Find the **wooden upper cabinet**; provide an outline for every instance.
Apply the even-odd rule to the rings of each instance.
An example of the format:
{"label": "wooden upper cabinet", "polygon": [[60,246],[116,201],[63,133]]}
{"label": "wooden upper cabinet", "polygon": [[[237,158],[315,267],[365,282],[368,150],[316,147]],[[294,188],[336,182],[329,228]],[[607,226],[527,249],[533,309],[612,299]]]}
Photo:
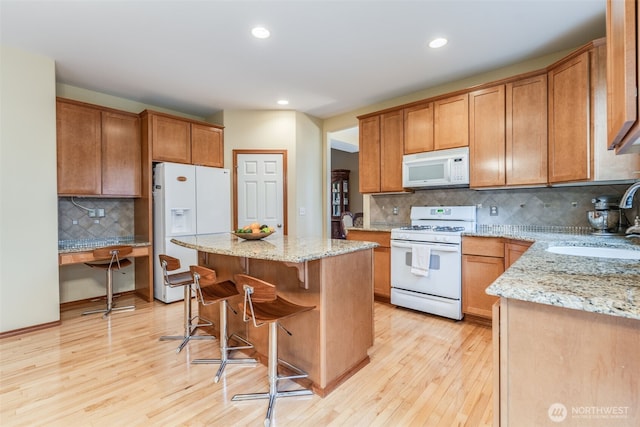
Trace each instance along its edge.
{"label": "wooden upper cabinet", "polygon": [[190,122],[162,115],[151,114],[152,138],[152,157],[153,161],[161,161],[191,164],[191,126]]}
{"label": "wooden upper cabinet", "polygon": [[494,87],[480,90],[469,93],[469,135],[470,157],[470,187],[489,187],[505,185],[505,85],[499,85]]}
{"label": "wooden upper cabinet", "polygon": [[140,114],[146,123],[150,123],[147,127],[147,136],[152,148],[152,161],[157,162],[171,162],[216,167],[224,167],[224,143],[223,128],[219,126],[147,110]]}
{"label": "wooden upper cabinet", "polygon": [[102,195],[117,196],[141,196],[141,142],[140,119],[137,115],[108,112],[102,112]]}
{"label": "wooden upper cabinet", "polygon": [[140,120],[138,115],[69,100],[57,99],[57,144],[58,194],[64,196],[91,196],[136,197],[141,196],[141,143]]}
{"label": "wooden upper cabinet", "polygon": [[359,120],[359,189],[361,193],[373,193],[380,192],[380,116],[373,116],[365,118]]}
{"label": "wooden upper cabinet", "polygon": [[548,118],[549,122],[548,161],[548,183],[587,181],[591,178],[590,151],[590,106],[589,102],[590,90],[590,54],[588,51],[559,64],[548,73]]}
{"label": "wooden upper cabinet", "polygon": [[101,195],[101,114],[100,110],[74,103],[58,100],[56,105],[57,127],[57,187],[59,195]]}
{"label": "wooden upper cabinet", "polygon": [[196,124],[191,124],[191,163],[197,165],[216,167],[223,167],[224,163],[223,140],[223,133],[222,129],[215,127]]}
{"label": "wooden upper cabinet", "polygon": [[[640,54],[638,46],[637,35],[640,12],[636,0],[607,0],[607,11],[606,41],[607,49],[607,82],[608,148],[622,147],[623,151],[640,135],[640,125],[637,125],[640,103],[637,91],[640,74],[638,63]],[[635,131],[628,135],[631,128],[635,124]]]}
{"label": "wooden upper cabinet", "polygon": [[431,102],[410,107],[404,109],[404,154],[409,154],[432,151],[434,150],[434,123],[433,102]]}
{"label": "wooden upper cabinet", "polygon": [[541,75],[506,84],[506,185],[542,185],[547,183],[547,147],[548,143],[547,132],[547,74]]}
{"label": "wooden upper cabinet", "polygon": [[403,110],[398,110],[393,112],[382,114],[380,120],[380,192],[390,192],[403,191],[402,182],[402,167],[404,124],[404,119]]}
{"label": "wooden upper cabinet", "polygon": [[459,95],[434,101],[434,149],[437,150],[468,146],[469,144],[469,130],[468,126],[469,118],[468,94]]}

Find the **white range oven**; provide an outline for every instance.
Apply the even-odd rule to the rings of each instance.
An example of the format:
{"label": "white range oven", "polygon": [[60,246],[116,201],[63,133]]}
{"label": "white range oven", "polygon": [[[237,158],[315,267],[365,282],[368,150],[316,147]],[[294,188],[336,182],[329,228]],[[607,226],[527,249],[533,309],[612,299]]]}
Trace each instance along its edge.
{"label": "white range oven", "polygon": [[462,319],[461,298],[461,234],[465,231],[476,231],[476,206],[412,206],[411,211],[411,226],[391,229],[391,304],[458,320]]}

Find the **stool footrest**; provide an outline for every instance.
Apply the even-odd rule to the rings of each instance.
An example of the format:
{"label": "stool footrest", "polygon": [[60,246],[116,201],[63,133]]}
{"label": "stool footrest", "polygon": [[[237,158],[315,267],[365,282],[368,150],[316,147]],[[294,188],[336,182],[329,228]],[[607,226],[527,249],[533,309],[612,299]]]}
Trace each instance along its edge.
{"label": "stool footrest", "polygon": [[281,359],[278,359],[278,364],[284,365],[286,367],[290,370],[291,370],[295,373],[294,375],[284,376],[277,375],[276,380],[293,379],[306,378],[308,377],[308,373],[293,365]]}
{"label": "stool footrest", "polygon": [[[233,334],[225,340],[223,335],[221,350],[221,358],[215,359],[196,359],[192,361],[192,364],[220,364],[219,368],[214,378],[214,382],[218,383],[227,364],[258,364],[257,360],[253,358],[229,358],[228,355],[230,351],[242,349],[248,349],[253,348],[253,345],[245,339],[236,334]],[[235,339],[247,345],[232,347],[228,347],[226,344],[229,338]]]}
{"label": "stool footrest", "polygon": [[[231,400],[234,401],[242,401],[264,399],[269,399],[271,396],[269,392],[263,392],[265,393],[260,393],[238,394],[233,396]],[[300,390],[278,391],[275,395],[276,398],[281,397],[304,396],[307,395],[313,395],[312,391],[308,389],[304,389]]]}

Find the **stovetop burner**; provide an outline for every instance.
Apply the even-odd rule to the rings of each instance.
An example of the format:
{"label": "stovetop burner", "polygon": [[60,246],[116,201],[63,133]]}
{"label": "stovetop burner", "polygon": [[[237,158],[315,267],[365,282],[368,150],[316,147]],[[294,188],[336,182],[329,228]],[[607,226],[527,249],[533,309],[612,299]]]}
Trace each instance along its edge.
{"label": "stovetop burner", "polygon": [[458,232],[465,231],[465,227],[459,226],[453,227],[455,226],[443,226],[421,225],[413,225],[411,226],[405,226],[400,228],[400,230],[407,231],[423,231],[446,232]]}
{"label": "stovetop burner", "polygon": [[418,231],[431,230],[432,228],[432,226],[428,225],[413,225],[409,226],[406,226],[400,227],[400,230],[414,230]]}

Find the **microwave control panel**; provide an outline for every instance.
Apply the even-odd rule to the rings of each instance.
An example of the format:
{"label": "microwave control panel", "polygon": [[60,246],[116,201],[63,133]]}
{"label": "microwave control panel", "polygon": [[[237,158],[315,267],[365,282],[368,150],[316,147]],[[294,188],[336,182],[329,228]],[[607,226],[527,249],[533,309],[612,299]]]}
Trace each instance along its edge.
{"label": "microwave control panel", "polygon": [[451,160],[451,182],[468,182],[468,176],[469,170],[467,162],[467,157],[457,157]]}

